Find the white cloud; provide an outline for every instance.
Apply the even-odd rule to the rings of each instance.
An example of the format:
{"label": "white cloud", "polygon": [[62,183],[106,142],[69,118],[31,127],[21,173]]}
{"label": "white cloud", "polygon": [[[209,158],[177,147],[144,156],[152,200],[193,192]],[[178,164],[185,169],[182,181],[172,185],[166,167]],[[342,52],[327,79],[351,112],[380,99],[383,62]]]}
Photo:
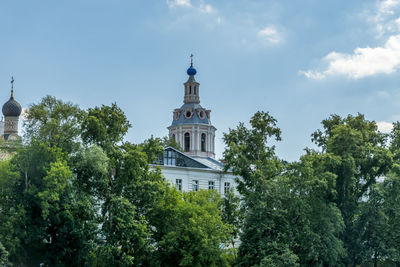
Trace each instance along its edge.
{"label": "white cloud", "polygon": [[210,6],[212,5],[202,3],[199,8],[200,8],[200,10],[201,12],[209,14],[214,12],[215,11],[214,7]]}
{"label": "white cloud", "polygon": [[393,127],[393,124],[389,122],[383,121],[381,121],[376,123],[378,127],[378,130],[381,132],[386,133],[390,133]]}
{"label": "white cloud", "polygon": [[377,3],[376,13],[373,16],[369,18],[375,25],[376,23],[376,29],[378,33],[378,37],[382,36],[384,34],[388,31],[391,32],[395,31],[399,27],[396,27],[397,23],[396,20],[398,19],[393,17],[396,15],[396,10],[400,5],[400,0],[383,0],[378,2]]}
{"label": "white cloud", "polygon": [[390,74],[396,72],[400,66],[400,18],[398,14],[400,6],[400,0],[382,0],[377,2],[376,8],[373,15],[368,17],[368,20],[373,22],[378,33],[377,37],[381,39],[384,36],[385,43],[381,46],[373,47],[368,46],[355,48],[352,53],[339,53],[334,51],[327,54],[321,61],[327,63],[327,68],[320,70],[301,70],[300,73],[311,79],[323,79],[326,77],[340,75],[353,79],[358,79],[379,74]]}
{"label": "white cloud", "polygon": [[327,69],[322,71],[308,70],[299,72],[311,79],[322,79],[328,76],[343,75],[353,79],[358,79],[379,74],[390,74],[396,71],[400,65],[400,35],[391,35],[383,46],[371,48],[372,47],[356,48],[352,54],[332,52],[323,58],[328,64]]}
{"label": "white cloud", "polygon": [[279,43],[283,40],[282,39],[280,35],[274,26],[268,26],[258,31],[258,34],[257,34],[260,39],[269,42],[267,43],[275,44]]}
{"label": "white cloud", "polygon": [[190,7],[191,5],[191,1],[189,0],[167,0],[167,5],[171,8],[178,6],[182,6],[181,7],[185,6]]}

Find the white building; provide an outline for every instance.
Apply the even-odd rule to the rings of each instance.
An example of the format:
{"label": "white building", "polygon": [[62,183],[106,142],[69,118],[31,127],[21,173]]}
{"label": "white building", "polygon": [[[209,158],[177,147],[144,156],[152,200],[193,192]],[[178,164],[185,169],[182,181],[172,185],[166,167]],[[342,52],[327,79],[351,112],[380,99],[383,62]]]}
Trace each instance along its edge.
{"label": "white building", "polygon": [[170,147],[165,148],[164,156],[157,161],[157,165],[161,168],[163,176],[181,191],[197,191],[201,189],[215,189],[222,195],[231,188],[236,188],[235,177],[229,172],[223,173],[223,164],[215,159],[215,133],[216,129],[211,123],[210,115],[211,111],[200,106],[199,89],[199,84],[194,77],[197,71],[193,66],[193,60],[187,72],[189,77],[186,83],[184,83],[184,104],[173,111],[173,120],[171,124],[168,128],[169,132],[169,137],[174,139],[183,148],[184,153]]}

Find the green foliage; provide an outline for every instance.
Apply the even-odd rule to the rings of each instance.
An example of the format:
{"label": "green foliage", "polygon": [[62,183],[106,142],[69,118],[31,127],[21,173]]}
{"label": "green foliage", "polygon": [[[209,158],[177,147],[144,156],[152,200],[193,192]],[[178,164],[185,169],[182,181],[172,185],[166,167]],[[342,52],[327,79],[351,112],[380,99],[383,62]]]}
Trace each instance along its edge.
{"label": "green foliage", "polygon": [[222,221],[221,214],[222,201],[219,195],[213,190],[201,190],[198,192],[192,192],[180,194],[174,189],[168,189],[170,196],[166,201],[161,202],[161,212],[167,211],[167,216],[163,217],[163,221],[158,221],[157,228],[161,231],[160,239],[158,243],[158,257],[160,265],[165,266],[228,266],[228,262],[226,252],[221,246],[227,242],[231,227]]}
{"label": "green foliage", "polygon": [[166,136],[162,138],[162,141],[163,147],[171,147],[177,149],[179,151],[183,152],[183,150],[176,140],[167,136]]}
{"label": "green foliage", "polygon": [[363,197],[368,197],[367,193],[376,182],[377,178],[387,173],[391,168],[393,161],[393,155],[386,146],[386,135],[377,131],[377,127],[375,121],[366,121],[363,115],[359,114],[355,116],[348,115],[345,119],[337,115],[333,115],[322,122],[324,129],[316,131],[312,136],[313,141],[322,148],[323,152],[337,157],[337,161],[324,169],[337,175],[336,182],[336,186],[337,196],[335,201],[341,212],[345,225],[345,231],[343,232],[342,239],[348,252],[348,256],[346,262],[355,264],[361,262],[361,258],[358,256],[362,248],[360,242],[360,232],[356,224],[357,217],[360,211],[360,204]]}
{"label": "green foliage", "polygon": [[96,266],[142,266],[143,262],[148,259],[150,245],[149,240],[150,234],[147,228],[146,223],[143,217],[137,219],[135,215],[136,211],[135,207],[126,199],[121,197],[115,197],[110,200],[108,212],[110,213],[109,218],[104,225],[103,230],[106,240],[105,244],[100,246],[97,251],[96,260],[97,261]]}
{"label": "green foliage", "polygon": [[82,131],[81,135],[84,142],[91,144],[95,144],[101,147],[106,151],[108,151],[114,146],[123,140],[124,135],[126,134],[128,130],[131,126],[124,113],[114,102],[111,106],[102,105],[102,107],[89,108],[86,115],[83,120],[82,125]]}
{"label": "green foliage", "polygon": [[260,267],[290,267],[299,266],[299,260],[298,256],[293,253],[293,252],[286,248],[280,251],[277,251],[263,258],[261,261]]}
{"label": "green foliage", "polygon": [[325,171],[321,172],[322,168],[320,164],[327,160],[328,164],[336,159],[310,152],[297,163],[285,164],[275,157],[274,146],[268,146],[268,140],[272,137],[280,141],[280,131],[276,126],[276,120],[266,113],[258,112],[252,118],[250,122],[251,128],[247,129],[242,123],[237,128],[224,135],[224,140],[227,146],[224,156],[227,163],[226,168],[232,168],[234,174],[241,176],[238,188],[243,197],[244,224],[242,228],[241,241],[238,253],[237,266],[295,266],[299,264],[304,265],[336,265],[345,254],[342,243],[338,237],[343,229],[343,223],[340,212],[332,201],[336,195],[335,186],[336,175]]}
{"label": "green foliage", "polygon": [[400,166],[396,163],[392,171],[388,176],[383,183],[378,185],[378,192],[382,194],[381,202],[379,202],[383,210],[383,222],[384,240],[380,240],[385,243],[384,248],[385,246],[387,258],[395,264],[400,265],[400,245],[398,241],[400,238]]}
{"label": "green foliage", "polygon": [[[320,152],[308,149],[298,162],[288,163],[278,159],[271,141],[280,141],[281,132],[275,119],[266,112],[258,112],[251,118],[249,129],[243,123],[224,134],[226,170],[239,177],[237,188],[240,198],[230,191],[223,198],[214,190],[184,193],[179,192],[164,180],[159,168],[150,166],[163,152],[166,145],[180,150],[174,139],[152,137],[138,145],[123,141],[130,125],[124,113],[116,104],[92,108],[85,112],[74,105],[48,96],[30,107],[25,124],[26,139],[22,147],[15,147],[11,160],[0,162],[0,265],[11,264],[18,266],[166,266],[333,266],[364,264],[400,264],[400,122],[395,123],[391,135],[378,132],[375,122],[366,120],[363,115],[342,117],[334,115],[322,122],[323,129],[315,132],[311,139],[319,146]],[[234,247],[238,235],[241,241],[238,249]]]}
{"label": "green foliage", "polygon": [[235,242],[239,235],[240,230],[242,226],[243,220],[243,215],[240,209],[240,198],[235,195],[233,187],[227,192],[225,192],[223,200],[222,215],[222,220],[227,224],[231,225],[231,229],[230,242],[233,248],[235,248]]}
{"label": "green foliage", "polygon": [[164,151],[164,144],[162,139],[160,138],[154,138],[152,135],[151,137],[143,142],[140,146],[141,147],[143,152],[145,152],[148,157],[148,163],[155,163],[153,162],[159,158],[159,157],[163,155]]}
{"label": "green foliage", "polygon": [[64,102],[51,96],[47,96],[42,99],[40,103],[31,105],[26,114],[26,118],[24,121],[25,137],[29,143],[30,140],[38,140],[43,143],[47,142],[51,146],[55,146],[60,148],[65,152],[70,153],[76,150],[79,145],[80,125],[83,113],[77,106],[69,102]]}
{"label": "green foliage", "polygon": [[69,179],[72,177],[72,173],[69,169],[65,162],[56,161],[50,164],[50,168],[47,172],[47,174],[42,180],[43,184],[43,188],[37,195],[40,202],[42,217],[46,220],[50,213],[50,209],[58,209],[58,203],[62,194],[65,190]]}
{"label": "green foliage", "polygon": [[6,266],[8,263],[8,253],[0,241],[0,264],[4,266]]}
{"label": "green foliage", "polygon": [[163,155],[164,151],[164,148],[169,147],[167,146],[172,147],[178,150],[179,151],[183,151],[181,147],[179,145],[174,139],[166,137],[160,138],[151,136],[150,138],[146,140],[141,144],[139,145],[146,154],[147,154],[149,163],[154,163],[159,157]]}

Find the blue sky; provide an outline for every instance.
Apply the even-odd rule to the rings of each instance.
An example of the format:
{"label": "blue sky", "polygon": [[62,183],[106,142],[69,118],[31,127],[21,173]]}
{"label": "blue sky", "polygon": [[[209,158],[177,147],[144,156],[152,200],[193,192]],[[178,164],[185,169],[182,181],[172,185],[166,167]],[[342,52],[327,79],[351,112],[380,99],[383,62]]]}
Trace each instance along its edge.
{"label": "blue sky", "polygon": [[313,0],[272,1],[218,0],[149,0],[145,1],[123,0],[59,0],[17,0],[0,2],[0,89],[0,99],[8,100],[10,75],[15,75],[15,96],[24,108],[48,94],[77,104],[84,108],[115,102],[122,108],[133,126],[126,139],[138,143],[151,136],[165,136],[172,119],[172,109],[182,106],[183,84],[187,79],[186,70],[189,65],[189,55],[193,52],[202,106],[212,110],[211,119],[217,129],[216,150],[218,159],[223,151],[222,133],[236,126],[241,121],[246,122],[258,110],[269,111],[278,121],[278,125],[283,131],[282,142],[276,144],[278,156],[290,161],[297,160],[305,147],[313,147],[309,135],[320,127],[320,122],[333,113],[341,115],[364,113],[369,120],[375,120],[382,131],[389,131],[391,121],[400,120],[400,76],[398,71],[400,64],[400,0],[329,1]]}

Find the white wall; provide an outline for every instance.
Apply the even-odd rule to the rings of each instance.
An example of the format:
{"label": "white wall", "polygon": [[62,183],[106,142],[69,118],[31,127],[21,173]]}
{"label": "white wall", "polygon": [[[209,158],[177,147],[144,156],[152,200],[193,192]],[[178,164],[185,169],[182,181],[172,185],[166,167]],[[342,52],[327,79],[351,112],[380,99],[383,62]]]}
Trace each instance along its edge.
{"label": "white wall", "polygon": [[172,186],[176,186],[176,179],[182,179],[182,189],[187,192],[192,190],[192,180],[199,180],[199,189],[208,189],[208,182],[212,180],[214,183],[214,187],[223,197],[224,193],[224,182],[230,182],[230,187],[235,189],[235,194],[238,194],[236,190],[235,176],[231,174],[218,171],[203,169],[181,167],[169,166],[158,166],[161,168],[164,178],[170,182]]}

